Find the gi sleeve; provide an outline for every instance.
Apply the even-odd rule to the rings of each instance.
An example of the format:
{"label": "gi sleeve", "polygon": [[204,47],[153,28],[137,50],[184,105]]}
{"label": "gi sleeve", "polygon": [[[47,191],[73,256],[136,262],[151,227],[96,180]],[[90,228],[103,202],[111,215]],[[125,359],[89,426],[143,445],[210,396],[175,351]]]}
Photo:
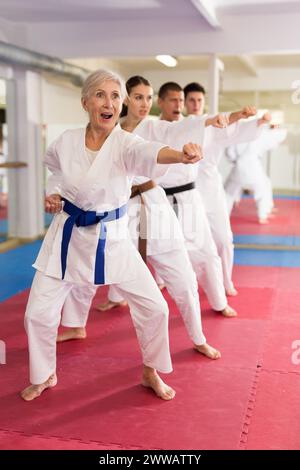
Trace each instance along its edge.
{"label": "gi sleeve", "polygon": [[258,119],[254,119],[250,120],[240,120],[222,129],[211,126],[208,127],[205,133],[204,150],[215,145],[225,147],[232,145],[249,142],[257,139],[260,137],[262,130],[261,126],[257,126]]}
{"label": "gi sleeve", "polygon": [[132,134],[128,134],[125,144],[123,147],[123,160],[128,176],[144,176],[153,179],[163,175],[168,171],[169,165],[165,164],[158,164],[157,159],[159,150],[167,146],[159,142],[147,141],[140,137]]}
{"label": "gi sleeve", "polygon": [[62,194],[62,174],[59,157],[56,148],[57,143],[58,139],[56,139],[48,148],[45,155],[44,160],[45,165],[51,173],[47,180],[46,189],[46,195],[57,194]]}
{"label": "gi sleeve", "polygon": [[162,142],[180,151],[184,145],[190,142],[200,145],[203,144],[205,129],[206,116],[190,116],[177,121],[170,122],[162,120],[155,120],[143,122],[139,127],[139,135],[145,138],[156,141]]}

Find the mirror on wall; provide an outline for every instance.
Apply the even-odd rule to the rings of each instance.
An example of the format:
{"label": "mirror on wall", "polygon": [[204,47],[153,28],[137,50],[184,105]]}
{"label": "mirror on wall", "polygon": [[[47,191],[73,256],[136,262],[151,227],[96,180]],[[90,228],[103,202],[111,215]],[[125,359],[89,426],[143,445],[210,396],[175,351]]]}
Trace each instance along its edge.
{"label": "mirror on wall", "polygon": [[266,126],[260,137],[256,141],[229,147],[224,153],[220,166],[226,193],[227,201],[231,214],[231,222],[236,246],[272,249],[300,249],[300,115],[297,111],[297,104],[292,101],[292,90],[284,92],[270,91],[266,92],[255,92],[249,98],[249,93],[223,93],[221,97],[221,104],[225,109],[245,103],[249,99],[256,104],[262,114],[265,110],[269,110],[272,116],[271,126]]}

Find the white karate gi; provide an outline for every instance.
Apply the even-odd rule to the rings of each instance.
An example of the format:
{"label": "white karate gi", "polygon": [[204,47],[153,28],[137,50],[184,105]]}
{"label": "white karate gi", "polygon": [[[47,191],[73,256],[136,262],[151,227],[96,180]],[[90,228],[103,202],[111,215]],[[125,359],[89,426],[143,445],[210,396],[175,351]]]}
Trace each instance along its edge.
{"label": "white karate gi", "polygon": [[259,219],[266,219],[271,211],[273,206],[272,186],[271,182],[264,169],[262,164],[261,157],[265,152],[275,148],[286,138],[286,129],[272,129],[264,127],[260,136],[255,140],[246,144],[240,144],[228,149],[227,151],[231,157],[235,164],[228,177],[225,183],[225,188],[227,199],[228,211],[231,213],[234,203],[240,196],[243,189],[248,189],[253,191],[257,209],[257,214]]}
{"label": "white karate gi", "polygon": [[[118,284],[120,290],[128,302],[142,353],[144,364],[166,373],[172,371],[168,337],[168,310],[167,305],[149,271],[133,244],[129,235],[127,214],[118,219],[87,226],[74,226],[68,249],[64,280],[62,280],[62,271],[61,250],[64,224],[69,217],[64,211],[55,216],[49,228],[34,266],[37,270],[32,286],[25,316],[25,325],[28,336],[30,357],[30,381],[34,384],[44,383],[56,368],[56,339],[61,310],[67,300],[71,305],[74,299],[82,299],[87,311],[89,307],[91,298],[96,289],[95,279],[98,269],[95,270],[96,257],[101,225],[106,228],[106,243],[104,251],[105,263],[103,284]],[[101,213],[119,208],[128,202],[130,196],[132,175],[141,173],[149,178],[166,171],[166,165],[157,165],[157,153],[165,145],[155,142],[146,142],[142,139],[124,131],[117,125],[108,137],[91,166],[85,150],[85,129],[78,129],[65,132],[48,148],[45,161],[53,176],[50,182],[51,190],[60,194],[81,209]],[[72,291],[73,299],[68,301],[68,294]]]}
{"label": "white karate gi", "polygon": [[196,186],[200,193],[204,205],[212,236],[222,263],[224,288],[228,291],[233,290],[232,275],[234,253],[233,236],[230,224],[225,191],[223,186],[222,177],[218,170],[218,165],[224,149],[226,145],[253,140],[259,136],[261,131],[257,124],[257,119],[249,121],[247,120],[239,121],[236,125],[233,133],[229,133],[228,139],[222,142],[211,140],[206,143],[203,150],[205,158],[198,164],[198,173],[196,182]]}
{"label": "white karate gi", "polygon": [[[196,275],[199,281],[206,293],[210,304],[214,310],[223,310],[227,305],[227,301],[223,281],[221,260],[219,258],[215,244],[213,240],[205,210],[201,197],[196,188],[187,191],[175,194],[178,204],[178,218],[182,228],[189,256]],[[162,187],[166,188],[183,185],[196,181],[198,168],[198,164],[189,167],[181,164],[176,164],[171,166],[166,174],[158,180]],[[214,140],[221,142],[235,131],[234,125],[227,129],[217,129],[210,127],[205,128],[205,135],[204,146]],[[176,148],[182,144],[182,134],[180,133],[172,137],[172,146]],[[197,121],[200,117],[191,116],[185,120],[192,122]],[[190,135],[192,135],[193,128],[190,124]],[[172,195],[168,198],[172,206]],[[202,120],[206,120],[207,116],[201,116]],[[184,123],[185,119],[179,122]]]}

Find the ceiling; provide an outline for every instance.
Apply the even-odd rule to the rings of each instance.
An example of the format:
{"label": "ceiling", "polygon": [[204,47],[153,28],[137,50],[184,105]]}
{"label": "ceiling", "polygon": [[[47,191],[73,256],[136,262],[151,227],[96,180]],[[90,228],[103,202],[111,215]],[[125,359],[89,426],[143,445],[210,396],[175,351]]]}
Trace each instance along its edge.
{"label": "ceiling", "polygon": [[300,47],[300,0],[111,0],[53,0],[46,2],[39,0],[0,0],[0,40],[5,41],[44,53],[61,57],[102,57],[151,56],[161,53],[169,53],[177,55],[196,55],[212,53],[222,53],[228,55],[290,50],[296,52]]}
{"label": "ceiling", "polygon": [[39,0],[0,0],[0,17],[8,21],[22,23],[40,23],[79,22],[95,22],[109,20],[130,19],[134,18],[135,20],[147,18],[152,19],[164,18],[168,20],[175,17],[186,18],[192,18],[197,12],[205,18],[204,10],[217,17],[225,13],[236,14],[263,14],[267,13],[300,12],[300,0],[183,0],[84,0],[52,0],[46,3]]}
{"label": "ceiling", "polygon": [[[224,64],[226,70],[234,70],[234,72],[241,72],[246,74],[250,72],[250,60],[253,68],[278,68],[282,67],[291,68],[299,68],[299,76],[300,74],[300,53],[271,53],[267,54],[230,55],[217,54]],[[121,57],[112,57],[113,61],[119,64],[121,68],[131,68],[137,65],[144,70],[166,70],[165,66],[156,60],[154,56],[147,57],[135,56],[131,56]],[[197,69],[202,70],[207,70],[209,66],[209,55],[181,55],[176,57],[178,62],[176,70],[193,70]],[[88,68],[95,68],[91,59],[86,58],[84,59],[69,59],[69,61],[79,64]]]}
{"label": "ceiling", "polygon": [[[231,55],[218,54],[217,57],[224,63],[224,71],[223,75],[225,78],[248,79],[255,78],[257,83],[259,78],[263,81],[265,76],[268,82],[270,73],[276,75],[277,82],[282,81],[282,89],[290,89],[292,81],[300,78],[300,54],[291,53],[279,54],[273,53],[271,54],[253,54]],[[98,68],[109,68],[120,72],[125,77],[135,74],[144,74],[155,73],[178,77],[182,74],[187,73],[194,75],[208,74],[210,59],[210,55],[180,55],[176,56],[178,63],[175,68],[168,68],[156,60],[154,56],[148,57],[132,56],[124,57],[120,56],[108,58],[66,58],[67,61],[90,70],[94,70]],[[257,89],[263,89],[260,83]],[[269,81],[267,87],[272,86]]]}
{"label": "ceiling", "polygon": [[[290,103],[291,82],[300,78],[300,0],[83,0],[53,0],[46,2],[39,0],[0,0],[0,40],[53,56],[59,57],[92,70],[103,66],[119,70],[126,78],[134,73],[146,73],[153,82],[157,73],[157,85],[168,74],[183,84],[190,80],[185,71],[191,71],[191,77],[199,73],[199,80],[208,73],[210,55],[215,54],[225,63],[223,99],[224,105],[254,100],[255,89],[260,91],[260,98],[266,103],[278,106],[283,102]],[[177,69],[168,69],[155,60],[155,54],[168,53],[178,57]],[[233,79],[231,87],[228,87],[228,76]]]}

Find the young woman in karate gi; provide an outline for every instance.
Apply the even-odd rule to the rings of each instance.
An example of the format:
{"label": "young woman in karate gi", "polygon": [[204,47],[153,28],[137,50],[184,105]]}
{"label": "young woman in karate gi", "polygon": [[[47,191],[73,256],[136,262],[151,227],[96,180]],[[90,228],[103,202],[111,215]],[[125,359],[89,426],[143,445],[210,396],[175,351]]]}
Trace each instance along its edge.
{"label": "young woman in karate gi", "polygon": [[34,266],[37,271],[32,285],[25,315],[25,327],[28,335],[30,363],[30,384],[20,395],[27,401],[37,398],[45,389],[56,386],[56,340],[61,311],[71,292],[79,298],[88,299],[85,309],[89,309],[89,301],[100,284],[117,284],[121,293],[128,302],[143,357],[142,385],[153,389],[160,398],[170,401],[175,395],[175,391],[161,380],[157,372],[170,373],[172,369],[168,337],[168,310],[167,305],[149,271],[130,239],[126,209],[130,193],[132,176],[138,174],[153,177],[166,171],[167,166],[157,164],[184,163],[194,163],[202,157],[199,145],[187,144],[179,152],[157,142],[148,142],[121,129],[117,122],[126,93],[125,84],[119,76],[110,72],[100,70],[91,74],[84,83],[82,91],[82,104],[89,117],[89,122],[86,128],[66,131],[49,146],[44,160],[51,173],[45,209],[56,214],[49,228]]}

